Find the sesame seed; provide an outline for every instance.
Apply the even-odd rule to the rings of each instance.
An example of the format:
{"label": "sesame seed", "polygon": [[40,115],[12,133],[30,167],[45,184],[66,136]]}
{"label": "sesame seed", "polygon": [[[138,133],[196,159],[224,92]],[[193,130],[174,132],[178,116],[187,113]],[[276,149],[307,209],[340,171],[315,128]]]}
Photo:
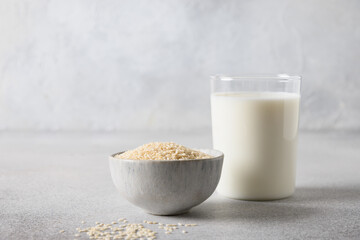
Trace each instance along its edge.
{"label": "sesame seed", "polygon": [[64,233],[66,231],[64,230],[60,230],[59,233]]}
{"label": "sesame seed", "polygon": [[172,142],[152,142],[139,147],[133,150],[128,151],[124,153],[116,155],[115,157],[121,159],[145,160],[182,160],[197,159],[201,159],[210,158],[211,156],[206,154],[199,151],[194,150]]}
{"label": "sesame seed", "polygon": [[[104,240],[127,239],[140,239],[155,240],[157,232],[143,226],[143,224],[136,223],[126,223],[128,222],[124,217],[118,221],[128,224],[122,224],[117,227],[113,225],[119,223],[117,222],[112,222],[111,224],[107,224],[96,222],[95,226],[81,229],[80,227],[75,229],[80,233],[84,233],[88,235],[89,239]],[[185,224],[180,223],[176,224],[165,224],[153,221],[144,220],[143,223],[152,224],[157,224],[159,229],[163,229],[165,234],[171,234],[181,226],[197,226],[197,224]],[[81,236],[80,234],[76,234],[73,236],[77,237]],[[182,231],[182,233],[187,233],[187,231]],[[65,232],[63,230],[59,232]]]}

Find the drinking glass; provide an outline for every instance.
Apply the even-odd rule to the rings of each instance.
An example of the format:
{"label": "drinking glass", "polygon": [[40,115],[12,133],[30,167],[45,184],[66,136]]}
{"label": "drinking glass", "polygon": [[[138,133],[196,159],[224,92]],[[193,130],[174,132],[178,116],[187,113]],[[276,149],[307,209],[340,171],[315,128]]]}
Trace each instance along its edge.
{"label": "drinking glass", "polygon": [[297,76],[282,75],[264,77],[260,76],[238,77],[224,76],[220,75],[211,77],[211,104],[212,126],[213,147],[223,152],[225,156],[220,180],[217,190],[220,194],[231,198],[249,200],[270,200],[284,198],[293,194],[295,187],[297,144],[301,78]]}

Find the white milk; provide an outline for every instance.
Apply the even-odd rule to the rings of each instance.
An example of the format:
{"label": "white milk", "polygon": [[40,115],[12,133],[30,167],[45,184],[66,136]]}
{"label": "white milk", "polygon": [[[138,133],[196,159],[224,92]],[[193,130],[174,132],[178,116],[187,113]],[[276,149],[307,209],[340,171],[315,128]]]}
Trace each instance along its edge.
{"label": "white milk", "polygon": [[298,120],[300,94],[260,92],[245,93],[216,93],[211,96],[212,124],[213,142],[214,148],[224,152],[225,157],[220,182],[216,190],[221,194],[231,198],[259,200],[276,199],[290,196],[294,192],[295,178]]}

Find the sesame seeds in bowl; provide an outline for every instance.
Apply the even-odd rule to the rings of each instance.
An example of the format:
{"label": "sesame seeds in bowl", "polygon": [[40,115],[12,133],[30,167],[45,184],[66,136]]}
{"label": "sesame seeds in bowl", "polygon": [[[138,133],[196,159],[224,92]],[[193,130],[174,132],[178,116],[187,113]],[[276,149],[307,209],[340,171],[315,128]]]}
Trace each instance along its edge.
{"label": "sesame seeds in bowl", "polygon": [[152,143],[145,144],[133,150],[127,151],[123,153],[117,154],[116,153],[115,158],[123,159],[142,160],[189,160],[202,159],[213,158],[210,155],[197,150],[191,149],[173,142],[150,142]]}

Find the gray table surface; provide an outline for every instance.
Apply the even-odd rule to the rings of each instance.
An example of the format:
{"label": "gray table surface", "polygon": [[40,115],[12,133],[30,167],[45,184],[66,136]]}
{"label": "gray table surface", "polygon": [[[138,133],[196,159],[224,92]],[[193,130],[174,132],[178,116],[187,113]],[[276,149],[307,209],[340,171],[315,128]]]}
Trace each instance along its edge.
{"label": "gray table surface", "polygon": [[[163,217],[148,215],[121,198],[114,187],[109,173],[107,156],[112,153],[131,148],[153,140],[166,141],[171,140],[192,147],[206,148],[211,147],[211,138],[209,132],[186,133],[44,133],[0,132],[0,239],[74,239],[75,228],[83,226],[92,226],[96,221],[108,223],[120,218],[126,218],[131,222],[140,222],[144,220],[159,221],[165,223],[198,223],[197,227],[188,228],[188,234],[183,234],[179,231],[167,236],[155,226],[149,226],[158,232],[158,239],[360,239],[360,133],[328,132],[315,133],[301,132],[299,139],[299,151],[297,175],[297,189],[295,195],[287,199],[267,202],[255,202],[226,199],[215,193],[209,199],[199,206],[194,208],[187,214],[171,217]],[[87,239],[85,234],[78,239]],[[80,224],[84,220],[87,224]],[[64,233],[58,233],[63,229]]]}

